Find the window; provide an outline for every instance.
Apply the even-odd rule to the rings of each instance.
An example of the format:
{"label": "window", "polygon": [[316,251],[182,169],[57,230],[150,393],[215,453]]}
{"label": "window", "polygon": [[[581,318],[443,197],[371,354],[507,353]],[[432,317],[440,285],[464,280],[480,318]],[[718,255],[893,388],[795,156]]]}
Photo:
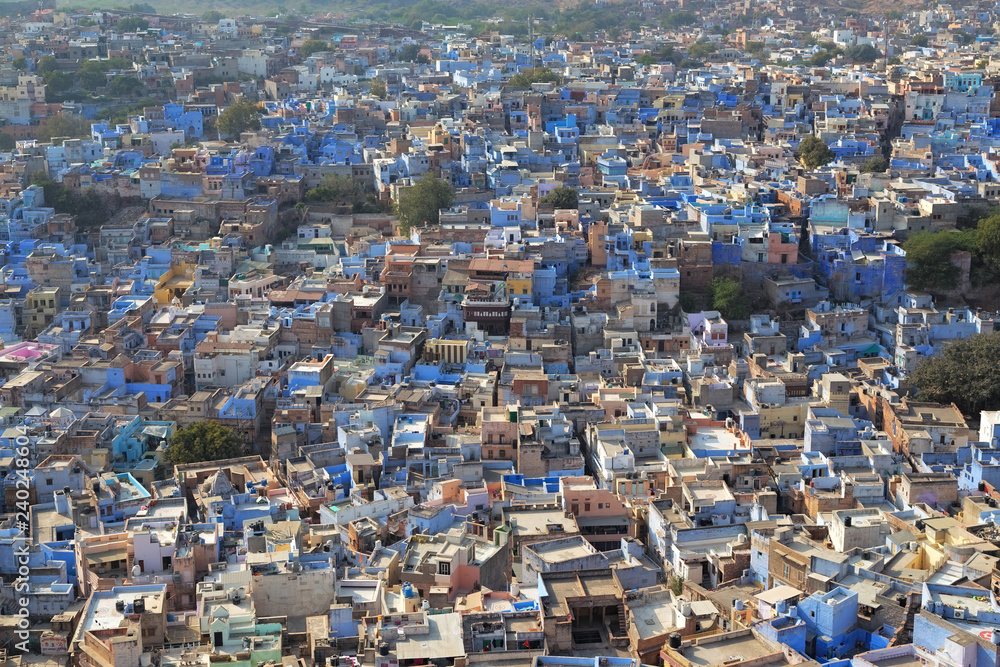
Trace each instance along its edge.
{"label": "window", "polygon": [[783,565],[783,576],[788,577],[789,573],[789,567],[787,563]]}
{"label": "window", "polygon": [[450,562],[439,562],[438,570],[440,575],[450,575]]}

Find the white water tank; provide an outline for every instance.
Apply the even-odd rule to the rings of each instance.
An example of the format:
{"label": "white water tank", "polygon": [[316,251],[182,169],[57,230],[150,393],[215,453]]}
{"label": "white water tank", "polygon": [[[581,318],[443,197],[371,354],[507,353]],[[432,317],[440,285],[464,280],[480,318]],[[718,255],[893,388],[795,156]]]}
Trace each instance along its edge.
{"label": "white water tank", "polygon": [[143,652],[140,656],[139,662],[141,667],[150,667],[152,662],[150,653]]}
{"label": "white water tank", "polygon": [[510,587],[510,592],[511,596],[515,598],[519,597],[520,593],[520,588],[518,582],[513,582]]}

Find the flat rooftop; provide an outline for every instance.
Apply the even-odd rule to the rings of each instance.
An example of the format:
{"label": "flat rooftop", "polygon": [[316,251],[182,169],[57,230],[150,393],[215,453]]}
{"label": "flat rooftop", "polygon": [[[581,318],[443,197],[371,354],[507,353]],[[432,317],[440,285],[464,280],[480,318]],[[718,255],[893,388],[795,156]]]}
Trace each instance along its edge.
{"label": "flat rooftop", "polygon": [[453,658],[466,655],[462,635],[461,613],[447,613],[427,616],[428,634],[408,635],[405,640],[397,641],[395,654],[399,660],[407,660],[420,659],[429,660],[447,658]]}
{"label": "flat rooftop", "polygon": [[560,563],[569,560],[583,558],[599,553],[588,541],[581,537],[577,540],[556,540],[549,542],[542,542],[533,544],[528,547],[546,562]]}
{"label": "flat rooftop", "polygon": [[[732,662],[743,662],[759,659],[776,653],[780,655],[780,649],[776,651],[771,649],[752,635],[748,633],[742,636],[719,640],[696,646],[692,646],[682,649],[682,654],[692,667],[699,666],[714,667]],[[778,660],[768,664],[775,665],[788,664],[787,661]]]}
{"label": "flat rooftop", "polygon": [[[165,586],[135,586],[116,588],[109,591],[98,591],[93,593],[82,625],[85,630],[91,630],[112,629],[121,627],[130,606],[134,604],[137,599],[143,599],[147,613],[160,613],[165,595]],[[126,606],[125,612],[119,611],[115,605],[119,602],[123,602]]]}

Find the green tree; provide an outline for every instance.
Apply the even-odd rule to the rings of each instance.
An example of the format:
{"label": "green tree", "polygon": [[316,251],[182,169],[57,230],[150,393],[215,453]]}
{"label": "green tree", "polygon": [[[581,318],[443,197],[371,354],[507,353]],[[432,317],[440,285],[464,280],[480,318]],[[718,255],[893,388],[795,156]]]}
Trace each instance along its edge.
{"label": "green tree", "polygon": [[208,23],[217,23],[222,19],[226,18],[224,14],[218,11],[212,10],[208,11],[201,15],[202,20]]}
{"label": "green tree", "polygon": [[724,277],[715,277],[710,286],[712,309],[719,311],[723,318],[735,320],[744,319],[747,315],[747,306],[739,283],[732,279]]}
{"label": "green tree", "polygon": [[130,97],[138,95],[146,89],[141,81],[135,77],[118,75],[112,78],[108,88],[110,94],[115,98]]}
{"label": "green tree", "polygon": [[377,99],[384,100],[387,96],[387,86],[385,80],[380,78],[372,80],[369,90],[370,94]]}
{"label": "green tree", "polygon": [[984,262],[994,267],[1000,267],[1000,213],[996,213],[983,218],[978,222],[975,234],[976,247]]}
{"label": "green tree", "polygon": [[667,14],[662,21],[663,26],[669,28],[676,28],[691,25],[697,22],[697,17],[692,11],[674,11]]}
{"label": "green tree", "polygon": [[556,209],[576,209],[578,206],[578,191],[574,188],[561,186],[554,189],[546,195],[539,199],[539,205],[550,205]]}
{"label": "green tree", "polygon": [[761,56],[765,54],[767,50],[765,42],[761,41],[749,41],[746,45],[746,51],[750,54],[757,56]]}
{"label": "green tree", "polygon": [[339,204],[345,204],[352,203],[361,191],[360,186],[349,176],[333,174],[324,177],[318,186],[307,191],[304,197],[306,201],[323,202]]}
{"label": "green tree", "polygon": [[406,234],[411,227],[427,224],[433,225],[438,223],[440,209],[450,207],[454,200],[454,192],[449,184],[427,172],[414,183],[411,187],[401,190],[393,210],[399,221],[400,232]]}
{"label": "green tree", "polygon": [[40,75],[59,70],[59,64],[55,57],[51,55],[42,55],[39,59],[36,66],[36,72]]}
{"label": "green tree", "polygon": [[965,339],[956,340],[945,347],[940,355],[924,358],[910,375],[910,380],[917,389],[918,397],[923,400],[955,404],[963,414],[971,418],[978,418],[982,410],[995,408],[1000,402],[1000,376],[997,372],[997,361],[1000,357],[1000,333],[977,334]]}
{"label": "green tree", "polygon": [[824,49],[821,49],[812,55],[808,62],[811,65],[815,67],[823,67],[827,65],[832,58],[832,54],[828,51]]}
{"label": "green tree", "polygon": [[0,132],[0,150],[7,152],[13,151],[16,147],[16,140],[14,136],[9,133],[4,132]]}
{"label": "green tree", "polygon": [[46,205],[54,208],[57,213],[66,213],[77,216],[78,225],[82,228],[95,228],[106,223],[108,219],[115,211],[111,211],[94,188],[88,188],[82,195],[77,195],[69,191],[62,185],[49,177],[43,172],[37,172],[31,176],[31,183],[42,188],[44,192]]}
{"label": "green tree", "polygon": [[422,47],[417,44],[408,44],[401,49],[398,56],[399,60],[405,62],[414,62],[417,60],[420,51]]}
{"label": "green tree", "polygon": [[909,285],[918,289],[949,290],[957,286],[959,270],[951,261],[953,253],[964,251],[976,251],[976,238],[977,234],[975,230],[958,231],[954,230],[941,230],[934,232],[924,231],[910,236],[904,244],[907,262],[906,280]]}
{"label": "green tree", "polygon": [[83,87],[92,92],[105,85],[107,81],[106,74],[108,68],[104,63],[94,60],[88,60],[82,64],[80,68],[77,72],[77,77]]}
{"label": "green tree", "polygon": [[860,167],[860,172],[865,173],[882,173],[888,170],[890,166],[889,160],[881,156],[875,156],[864,162]]}
{"label": "green tree", "polygon": [[42,78],[46,86],[47,99],[50,94],[54,96],[72,89],[76,81],[73,75],[66,72],[58,71],[49,71],[44,74]]}
{"label": "green tree", "polygon": [[698,41],[687,48],[687,53],[690,58],[701,60],[706,58],[717,51],[717,47],[715,43],[707,41]]}
{"label": "green tree", "polygon": [[961,31],[953,33],[952,38],[960,44],[965,45],[969,44],[975,41],[975,36],[971,34]]}
{"label": "green tree", "polygon": [[697,297],[691,292],[683,292],[679,294],[678,304],[683,312],[687,313],[694,313],[697,309]]}
{"label": "green tree", "polygon": [[11,64],[15,69],[23,71],[27,69],[27,60],[24,56],[13,59]]}
{"label": "green tree", "polygon": [[917,47],[926,47],[929,42],[927,35],[923,34],[919,34],[911,38],[910,45]]}
{"label": "green tree", "polygon": [[986,69],[989,65],[989,58],[981,59],[976,60],[974,65],[976,69]]}
{"label": "green tree", "polygon": [[315,53],[329,50],[330,48],[328,43],[322,40],[316,39],[310,39],[305,41],[299,50],[300,55],[303,59],[308,57]]}
{"label": "green tree", "polygon": [[674,575],[670,577],[670,588],[675,596],[681,596],[683,593],[683,589],[685,581],[684,577],[680,575]]}
{"label": "green tree", "polygon": [[229,138],[238,138],[244,132],[259,130],[261,126],[260,115],[260,108],[247,98],[240,98],[220,113],[217,120],[217,128],[222,136]]}
{"label": "green tree", "polygon": [[867,44],[860,44],[848,48],[844,53],[845,57],[856,63],[872,63],[882,57],[881,53],[874,46]]}
{"label": "green tree", "polygon": [[208,461],[219,461],[239,457],[245,454],[247,447],[242,437],[235,431],[216,422],[200,421],[178,430],[170,437],[166,455],[169,461],[175,465]]}
{"label": "green tree", "polygon": [[636,62],[647,67],[656,64],[660,62],[660,61],[657,55],[650,52],[648,52],[639,55],[636,59]]}
{"label": "green tree", "polygon": [[90,136],[90,125],[85,119],[69,114],[58,114],[47,119],[36,130],[35,135],[39,140],[45,142],[50,141],[57,137],[62,138],[80,138]]}
{"label": "green tree", "polygon": [[131,16],[120,19],[116,27],[118,31],[122,33],[137,32],[145,32],[149,27],[149,21],[143,18]]}
{"label": "green tree", "polygon": [[509,83],[512,87],[523,88],[529,87],[534,83],[560,83],[561,81],[559,74],[547,67],[532,67],[523,69],[511,77]]}
{"label": "green tree", "polygon": [[822,166],[830,162],[835,158],[835,154],[829,148],[825,142],[814,136],[810,135],[801,141],[798,150],[798,157],[804,166],[811,169]]}

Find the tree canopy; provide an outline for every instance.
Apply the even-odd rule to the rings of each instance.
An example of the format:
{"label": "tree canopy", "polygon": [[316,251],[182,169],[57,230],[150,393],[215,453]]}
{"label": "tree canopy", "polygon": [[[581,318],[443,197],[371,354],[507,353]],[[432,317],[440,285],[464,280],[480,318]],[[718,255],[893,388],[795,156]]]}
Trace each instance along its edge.
{"label": "tree canopy", "polygon": [[306,58],[315,53],[329,50],[329,44],[323,40],[315,39],[309,39],[304,42],[299,51],[302,58]]}
{"label": "tree canopy", "polygon": [[110,212],[94,188],[89,188],[81,194],[75,194],[43,172],[35,172],[31,179],[32,184],[41,187],[44,193],[45,204],[54,208],[57,213],[65,213],[77,216],[77,224],[82,228],[89,227],[94,228],[107,222]]}
{"label": "tree canopy", "polygon": [[976,251],[976,237],[973,231],[940,230],[935,232],[925,231],[913,235],[904,242],[908,267],[906,277],[908,284],[918,289],[948,290],[957,287],[959,268],[952,263],[951,258],[954,253],[962,251]]}
{"label": "tree canopy", "polygon": [[687,54],[694,59],[703,59],[716,52],[718,48],[714,42],[706,41],[699,41],[690,45],[687,49]]}
{"label": "tree canopy", "polygon": [[710,286],[712,309],[719,311],[724,319],[744,319],[747,314],[747,307],[746,300],[743,296],[740,283],[730,278],[722,277],[715,277]]}
{"label": "tree canopy", "polygon": [[196,463],[205,461],[222,460],[239,457],[245,453],[246,446],[242,437],[232,429],[215,422],[200,421],[178,430],[171,436],[166,454],[169,461],[174,464]]}
{"label": "tree canopy", "polygon": [[808,62],[811,66],[818,67],[825,67],[834,56],[834,54],[824,49],[820,49],[812,55]]}
{"label": "tree canopy", "polygon": [[45,73],[42,78],[46,86],[46,92],[47,102],[56,101],[49,99],[49,95],[54,95],[68,91],[74,86],[76,81],[73,75],[63,71],[53,70]]}
{"label": "tree canopy", "polygon": [[564,186],[561,186],[554,189],[546,195],[539,199],[539,205],[550,205],[556,209],[575,209],[578,205],[578,193],[576,189]]}
{"label": "tree canopy", "polygon": [[85,119],[71,114],[59,114],[45,119],[44,124],[40,125],[36,131],[35,135],[38,140],[45,142],[57,137],[64,138],[81,138],[90,136],[90,125]]}
{"label": "tree canopy", "polygon": [[40,75],[59,70],[59,64],[55,57],[51,55],[43,55],[38,60],[36,66],[36,72]]}
{"label": "tree canopy", "polygon": [[107,85],[107,73],[111,70],[122,70],[130,68],[131,63],[123,58],[112,58],[101,60],[88,60],[83,63],[77,72],[77,78],[82,86],[92,92],[101,87]]}
{"label": "tree canopy", "polygon": [[916,389],[920,399],[945,403],[954,403],[964,415],[977,418],[981,410],[994,408],[1000,404],[1000,376],[997,372],[997,361],[1000,357],[1000,333],[992,332],[954,341],[946,346],[939,355],[922,359],[909,377]]}
{"label": "tree canopy", "polygon": [[835,158],[835,154],[829,148],[826,143],[814,136],[809,136],[801,141],[798,151],[798,155],[799,159],[805,167],[812,169],[822,166],[830,162]]}
{"label": "tree canopy", "polygon": [[509,82],[512,87],[529,87],[534,83],[560,83],[561,77],[555,72],[547,67],[524,68],[512,77]]}
{"label": "tree canopy", "polygon": [[360,184],[349,176],[333,174],[323,177],[320,185],[307,191],[304,198],[307,202],[316,202],[344,206],[351,206],[354,213],[372,213],[385,211],[383,207],[373,192],[366,192]]}
{"label": "tree canopy", "polygon": [[405,234],[412,227],[427,224],[437,224],[439,220],[439,209],[450,207],[454,200],[454,192],[449,184],[427,172],[414,183],[411,187],[401,190],[395,205],[394,211],[399,221],[400,232]]}
{"label": "tree canopy", "polygon": [[642,54],[636,59],[638,63],[648,66],[653,64],[670,62],[676,65],[680,65],[684,61],[684,56],[671,45],[666,45],[657,53],[650,52]]}
{"label": "tree canopy", "polygon": [[979,220],[975,233],[975,241],[976,249],[984,262],[994,267],[1000,267],[1000,213],[995,213]]}
{"label": "tree canopy", "polygon": [[370,94],[377,99],[382,100],[387,97],[387,86],[385,80],[380,78],[375,78],[371,83],[369,89]]}
{"label": "tree canopy", "polygon": [[100,61],[90,60],[83,63],[77,73],[77,77],[81,85],[88,90],[93,92],[98,88],[104,86],[107,80],[106,74],[107,70]]}
{"label": "tree canopy", "polygon": [[888,170],[890,166],[890,164],[888,160],[881,156],[874,156],[861,165],[860,170],[863,173],[882,173]]}
{"label": "tree canopy", "polygon": [[143,18],[131,16],[120,19],[116,26],[118,31],[123,33],[132,32],[145,32],[149,27],[149,21]]}
{"label": "tree canopy", "polygon": [[260,106],[246,98],[240,98],[219,114],[217,121],[217,127],[221,135],[230,138],[238,138],[241,133],[259,130],[261,126],[260,115]]}
{"label": "tree canopy", "polygon": [[846,49],[844,56],[856,63],[872,63],[883,56],[881,52],[873,46],[869,44],[859,44]]}
{"label": "tree canopy", "polygon": [[108,91],[112,96],[117,98],[137,96],[146,89],[144,85],[139,79],[131,76],[115,75],[108,87]]}
{"label": "tree canopy", "polygon": [[[409,62],[419,62],[421,58],[420,51],[422,50],[422,46],[417,44],[408,44],[401,49],[398,56],[400,61]],[[423,57],[425,61],[427,57]]]}
{"label": "tree canopy", "polygon": [[697,17],[692,11],[673,11],[664,16],[662,22],[663,26],[669,28],[677,28],[693,24],[697,22]]}

